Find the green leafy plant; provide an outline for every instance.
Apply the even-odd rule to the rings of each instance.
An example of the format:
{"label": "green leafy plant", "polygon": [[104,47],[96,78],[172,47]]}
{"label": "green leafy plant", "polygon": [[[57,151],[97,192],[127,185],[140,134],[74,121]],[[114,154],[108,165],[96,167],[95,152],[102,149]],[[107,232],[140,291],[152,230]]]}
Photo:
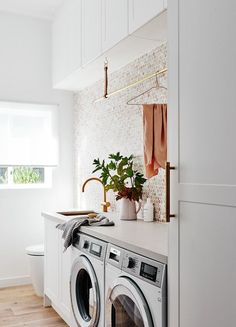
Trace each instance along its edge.
{"label": "green leafy plant", "polygon": [[133,168],[133,155],[128,157],[122,156],[119,151],[118,153],[109,155],[110,162],[106,163],[105,160],[95,159],[93,163],[95,167],[93,173],[101,171],[100,177],[106,190],[112,190],[117,193],[116,200],[118,200],[122,198],[126,198],[130,200],[139,201],[142,197],[143,184],[147,181],[142,174]]}
{"label": "green leafy plant", "polygon": [[41,177],[38,171],[32,168],[28,167],[18,167],[13,170],[13,179],[15,184],[29,184],[38,183],[41,181]]}

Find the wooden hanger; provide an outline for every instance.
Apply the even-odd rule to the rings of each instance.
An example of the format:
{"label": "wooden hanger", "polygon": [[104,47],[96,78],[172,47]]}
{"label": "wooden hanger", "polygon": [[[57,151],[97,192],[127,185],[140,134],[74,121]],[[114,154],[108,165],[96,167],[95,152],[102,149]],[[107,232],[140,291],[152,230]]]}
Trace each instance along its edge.
{"label": "wooden hanger", "polygon": [[131,101],[132,101],[139,98],[141,96],[149,92],[153,89],[158,89],[156,90],[163,89],[167,90],[167,88],[159,84],[158,77],[156,74],[156,84],[157,85],[153,86],[147,90],[146,90],[138,95],[132,98],[127,101],[127,105],[142,105],[145,103],[131,103]]}

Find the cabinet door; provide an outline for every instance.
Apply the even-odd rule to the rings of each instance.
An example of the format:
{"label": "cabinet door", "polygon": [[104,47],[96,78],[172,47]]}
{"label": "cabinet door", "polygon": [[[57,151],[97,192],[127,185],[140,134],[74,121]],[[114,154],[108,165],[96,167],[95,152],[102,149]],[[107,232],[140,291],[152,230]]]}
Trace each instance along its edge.
{"label": "cabinet door", "polygon": [[169,160],[177,169],[171,173],[171,181],[172,213],[177,215],[170,224],[168,268],[169,274],[168,289],[169,327],[218,327],[223,326],[234,327],[236,320],[236,281],[236,253],[235,249],[236,231],[236,150],[235,146],[236,132],[235,88],[236,82],[235,65],[236,47],[235,42],[236,14],[236,0],[221,1],[209,0],[177,0],[168,2],[168,21],[169,67],[168,76],[169,80],[168,97],[168,144]]}
{"label": "cabinet door", "polygon": [[97,57],[102,54],[102,18],[101,20],[102,12],[102,0],[82,0],[82,64],[84,65],[95,59]]}
{"label": "cabinet door", "polygon": [[163,0],[129,0],[129,32],[130,34],[145,24],[164,10],[164,5]]}
{"label": "cabinet door", "polygon": [[70,290],[70,284],[71,262],[71,247],[69,247],[64,253],[64,241],[62,238],[62,231],[58,231],[59,233],[59,269],[60,291],[60,301],[61,309],[65,317],[67,317],[67,320],[70,320],[71,315],[71,311]]}
{"label": "cabinet door", "polygon": [[81,66],[81,0],[72,0],[68,1],[65,1],[63,6],[59,9],[56,15],[53,25],[53,84],[55,85],[61,81],[73,71]]}
{"label": "cabinet door", "polygon": [[105,51],[111,48],[121,40],[125,38],[128,34],[128,4],[127,0],[102,0],[102,20],[103,24],[102,29],[102,50]]}
{"label": "cabinet door", "polygon": [[59,301],[59,259],[58,261],[59,255],[59,246],[58,230],[56,227],[57,223],[49,219],[45,219],[45,263],[44,268],[45,275],[44,282],[44,290],[45,294],[49,297],[51,301],[57,304]]}

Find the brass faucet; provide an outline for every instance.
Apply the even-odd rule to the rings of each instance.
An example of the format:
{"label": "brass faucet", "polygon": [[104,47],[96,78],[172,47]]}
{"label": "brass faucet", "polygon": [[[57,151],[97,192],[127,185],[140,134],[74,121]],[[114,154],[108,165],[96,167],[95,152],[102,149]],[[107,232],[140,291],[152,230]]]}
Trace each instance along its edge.
{"label": "brass faucet", "polygon": [[106,190],[104,184],[103,185],[102,180],[96,177],[90,177],[92,178],[88,178],[83,184],[82,188],[82,192],[84,192],[86,184],[90,181],[93,180],[100,182],[103,186],[104,194],[104,198],[102,204],[101,202],[103,212],[107,212],[108,210],[109,205],[110,207],[110,202],[107,202],[106,194]]}

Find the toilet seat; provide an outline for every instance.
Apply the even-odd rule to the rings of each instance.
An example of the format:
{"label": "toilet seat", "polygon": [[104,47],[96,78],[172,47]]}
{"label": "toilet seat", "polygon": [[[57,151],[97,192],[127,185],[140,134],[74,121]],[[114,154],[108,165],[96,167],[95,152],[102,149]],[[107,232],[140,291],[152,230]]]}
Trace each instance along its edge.
{"label": "toilet seat", "polygon": [[26,250],[27,255],[36,256],[44,256],[44,244],[37,244],[39,245],[35,245],[27,247]]}

